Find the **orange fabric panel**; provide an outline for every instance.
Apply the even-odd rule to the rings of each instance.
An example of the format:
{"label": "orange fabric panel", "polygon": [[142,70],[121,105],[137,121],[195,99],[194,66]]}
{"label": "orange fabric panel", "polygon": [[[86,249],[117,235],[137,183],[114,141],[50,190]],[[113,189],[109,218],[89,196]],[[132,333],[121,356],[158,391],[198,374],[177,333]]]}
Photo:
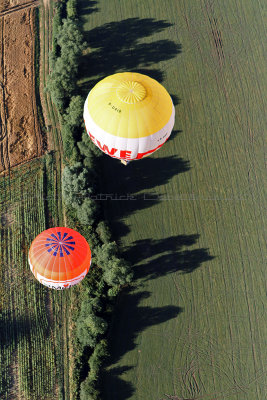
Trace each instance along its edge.
{"label": "orange fabric panel", "polygon": [[91,261],[91,251],[89,245],[84,237],[76,231],[72,229],[64,227],[55,227],[42,232],[34,240],[31,245],[29,252],[29,260],[32,266],[35,275],[38,273],[47,279],[63,281],[75,278],[87,269],[88,273]]}

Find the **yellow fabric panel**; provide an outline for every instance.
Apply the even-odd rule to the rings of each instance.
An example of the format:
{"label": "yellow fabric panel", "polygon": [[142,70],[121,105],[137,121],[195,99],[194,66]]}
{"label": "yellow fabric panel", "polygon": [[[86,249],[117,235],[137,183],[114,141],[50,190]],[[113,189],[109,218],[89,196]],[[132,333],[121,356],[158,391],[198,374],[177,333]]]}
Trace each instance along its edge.
{"label": "yellow fabric panel", "polygon": [[129,138],[137,138],[149,136],[163,128],[168,122],[172,113],[172,101],[170,96],[164,87],[154,79],[142,74],[131,72],[125,72],[108,76],[96,84],[90,92],[88,96],[88,111],[95,123],[104,130],[115,136]]}

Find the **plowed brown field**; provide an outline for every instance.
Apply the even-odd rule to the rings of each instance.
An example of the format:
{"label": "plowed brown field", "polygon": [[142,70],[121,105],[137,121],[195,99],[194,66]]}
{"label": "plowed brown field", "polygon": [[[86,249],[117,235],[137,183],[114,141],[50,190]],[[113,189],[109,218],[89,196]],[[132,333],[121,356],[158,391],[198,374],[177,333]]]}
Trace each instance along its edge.
{"label": "plowed brown field", "polygon": [[[14,1],[9,3],[5,10],[9,9],[11,12],[7,14],[2,10],[0,21],[0,172],[22,163],[42,154],[42,141],[40,129],[38,122],[36,106],[35,91],[34,52],[34,38],[35,32],[34,19],[35,8],[29,7],[22,9],[16,9],[12,12],[10,7],[16,6],[18,2]],[[29,1],[24,4],[29,4]]]}

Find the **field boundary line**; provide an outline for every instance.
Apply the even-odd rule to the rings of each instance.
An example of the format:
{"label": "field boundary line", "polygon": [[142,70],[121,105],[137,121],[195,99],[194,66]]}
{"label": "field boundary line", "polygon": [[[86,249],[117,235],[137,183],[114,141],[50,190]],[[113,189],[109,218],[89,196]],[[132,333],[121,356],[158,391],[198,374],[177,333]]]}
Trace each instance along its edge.
{"label": "field boundary line", "polygon": [[40,1],[38,0],[33,0],[33,1],[20,5],[15,6],[10,8],[5,11],[0,12],[0,17],[5,17],[3,16],[9,15],[15,12],[30,8],[37,7],[40,5]]}

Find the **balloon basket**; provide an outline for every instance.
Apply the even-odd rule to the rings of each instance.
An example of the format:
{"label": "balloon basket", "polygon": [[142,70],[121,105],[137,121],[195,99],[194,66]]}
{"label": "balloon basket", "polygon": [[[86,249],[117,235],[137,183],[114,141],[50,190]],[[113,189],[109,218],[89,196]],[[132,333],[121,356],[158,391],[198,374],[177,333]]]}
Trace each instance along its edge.
{"label": "balloon basket", "polygon": [[122,160],[121,159],[121,163],[126,166],[128,165],[130,161]]}

